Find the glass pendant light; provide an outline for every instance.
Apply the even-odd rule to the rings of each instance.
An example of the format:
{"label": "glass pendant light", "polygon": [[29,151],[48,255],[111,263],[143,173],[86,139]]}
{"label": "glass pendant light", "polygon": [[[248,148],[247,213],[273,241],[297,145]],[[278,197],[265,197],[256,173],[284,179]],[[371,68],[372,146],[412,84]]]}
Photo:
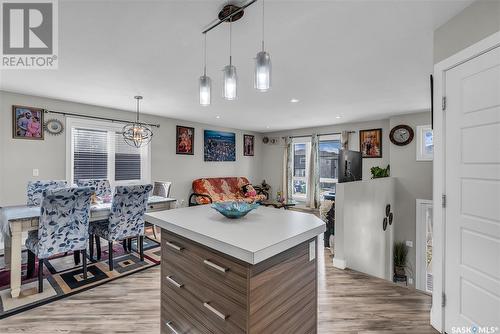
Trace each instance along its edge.
{"label": "glass pendant light", "polygon": [[211,79],[206,74],[206,62],[207,64],[206,57],[206,32],[204,35],[204,71],[203,75],[199,78],[199,99],[200,105],[205,106],[207,106],[211,104]]}
{"label": "glass pendant light", "polygon": [[262,51],[258,52],[255,61],[254,88],[262,92],[268,91],[271,87],[271,68],[272,70],[270,54],[265,51],[264,44],[264,27],[265,11],[264,0],[262,0]]}
{"label": "glass pendant light", "polygon": [[139,148],[148,144],[152,139],[153,133],[147,124],[140,122],[139,117],[139,102],[144,98],[141,96],[135,96],[137,103],[137,113],[136,122],[127,124],[123,127],[122,134],[125,142],[132,147]]}
{"label": "glass pendant light", "polygon": [[229,61],[229,65],[226,65],[223,70],[223,95],[224,99],[229,100],[235,100],[237,97],[237,76],[236,67],[232,65],[232,52],[231,54],[232,48],[232,20],[230,17],[229,34],[229,48],[230,54]]}

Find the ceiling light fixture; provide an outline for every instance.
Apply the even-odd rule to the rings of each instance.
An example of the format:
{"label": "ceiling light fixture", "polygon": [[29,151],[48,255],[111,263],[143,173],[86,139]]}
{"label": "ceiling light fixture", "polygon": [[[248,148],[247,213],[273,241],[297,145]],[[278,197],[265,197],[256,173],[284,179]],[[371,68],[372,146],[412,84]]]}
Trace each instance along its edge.
{"label": "ceiling light fixture", "polygon": [[236,67],[232,65],[232,18],[229,18],[229,65],[226,65],[223,70],[223,95],[224,99],[229,100],[235,100],[237,97],[237,76]]}
{"label": "ceiling light fixture", "polygon": [[262,0],[262,49],[257,55],[255,59],[255,67],[254,84],[254,88],[262,92],[267,92],[271,87],[271,70],[272,68],[271,63],[271,59],[269,53],[265,51],[264,42],[265,38],[265,5],[264,0]]}
{"label": "ceiling light fixture", "polygon": [[336,119],[340,119],[341,117],[342,116],[338,115],[337,114]]}
{"label": "ceiling light fixture", "polygon": [[293,98],[289,101],[292,103],[297,103],[300,101],[298,99],[294,98]]}
{"label": "ceiling light fixture", "polygon": [[147,124],[140,122],[139,115],[139,104],[143,97],[141,96],[134,96],[137,102],[137,111],[136,122],[127,124],[123,127],[122,132],[123,137],[125,142],[129,145],[133,147],[138,148],[149,144],[152,139],[153,135],[152,131]]}
{"label": "ceiling light fixture", "polygon": [[217,114],[216,119],[220,119],[220,116],[218,115]]}
{"label": "ceiling light fixture", "polygon": [[206,34],[202,34],[204,35],[204,70],[203,74],[199,79],[199,99],[200,105],[205,106],[207,106],[211,104],[211,79],[206,74],[206,63],[207,65],[206,46],[207,48]]}

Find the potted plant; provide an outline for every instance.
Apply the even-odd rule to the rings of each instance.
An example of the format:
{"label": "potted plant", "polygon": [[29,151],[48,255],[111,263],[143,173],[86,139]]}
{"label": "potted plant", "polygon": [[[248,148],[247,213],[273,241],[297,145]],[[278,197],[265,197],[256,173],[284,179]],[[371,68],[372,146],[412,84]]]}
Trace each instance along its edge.
{"label": "potted plant", "polygon": [[404,242],[396,242],[394,245],[393,256],[394,268],[394,272],[396,276],[405,276],[405,271],[407,259],[408,251],[408,249]]}
{"label": "potted plant", "polygon": [[372,175],[372,179],[378,178],[389,177],[390,175],[390,165],[388,165],[387,168],[382,168],[378,166],[372,167],[370,170]]}

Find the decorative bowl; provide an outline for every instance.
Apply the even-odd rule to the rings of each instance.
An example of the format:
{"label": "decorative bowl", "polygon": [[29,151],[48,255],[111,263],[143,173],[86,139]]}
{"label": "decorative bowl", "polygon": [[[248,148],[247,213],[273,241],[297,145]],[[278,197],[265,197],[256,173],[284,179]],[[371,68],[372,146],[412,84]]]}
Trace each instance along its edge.
{"label": "decorative bowl", "polygon": [[243,217],[251,211],[257,208],[260,205],[257,203],[249,203],[242,201],[229,201],[225,202],[212,203],[211,207],[226,217],[231,219],[235,219]]}

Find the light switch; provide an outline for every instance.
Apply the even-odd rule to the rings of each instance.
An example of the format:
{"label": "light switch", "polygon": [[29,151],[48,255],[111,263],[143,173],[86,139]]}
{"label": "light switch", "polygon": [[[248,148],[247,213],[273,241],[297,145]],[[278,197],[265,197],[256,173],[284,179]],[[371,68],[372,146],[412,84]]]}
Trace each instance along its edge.
{"label": "light switch", "polygon": [[406,241],[406,246],[412,248],[413,246],[413,242],[409,240]]}
{"label": "light switch", "polygon": [[35,177],[38,177],[39,175],[39,169],[33,169],[32,175]]}
{"label": "light switch", "polygon": [[309,261],[311,261],[315,259],[316,257],[316,241],[314,240],[309,243]]}

